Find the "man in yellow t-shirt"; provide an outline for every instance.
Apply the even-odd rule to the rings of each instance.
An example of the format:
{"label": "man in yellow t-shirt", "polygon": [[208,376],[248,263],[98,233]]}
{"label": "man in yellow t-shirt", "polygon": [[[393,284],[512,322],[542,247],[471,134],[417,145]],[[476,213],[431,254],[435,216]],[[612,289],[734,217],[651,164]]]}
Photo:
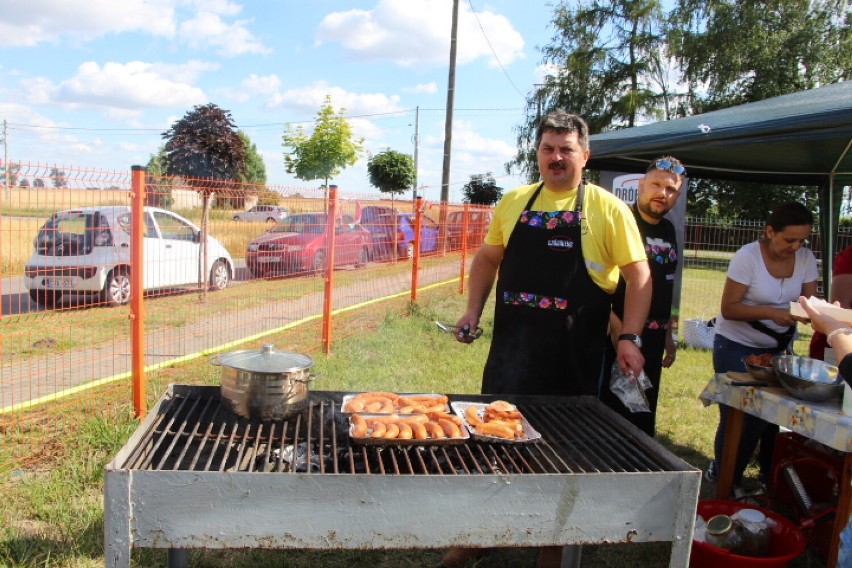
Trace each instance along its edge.
{"label": "man in yellow t-shirt", "polygon": [[[583,180],[582,173],[589,156],[588,127],[581,117],[559,110],[546,114],[539,123],[536,139],[537,160],[542,182],[513,189],[498,204],[485,241],[471,264],[467,309],[456,324],[463,330],[476,330],[485,303],[497,279],[494,326],[488,359],[483,373],[482,392],[488,394],[518,394],[569,396],[598,395],[613,293],[620,273],[626,281],[625,311],[617,348],[617,361],[622,370],[638,376],[644,364],[640,337],[651,300],[650,274],[644,247],[634,218],[628,206],[608,192]],[[441,563],[450,568],[461,566],[482,553],[479,549],[450,549]],[[540,548],[538,563],[539,568],[561,565],[562,547]],[[469,344],[476,336],[463,332],[456,335],[458,340]]]}

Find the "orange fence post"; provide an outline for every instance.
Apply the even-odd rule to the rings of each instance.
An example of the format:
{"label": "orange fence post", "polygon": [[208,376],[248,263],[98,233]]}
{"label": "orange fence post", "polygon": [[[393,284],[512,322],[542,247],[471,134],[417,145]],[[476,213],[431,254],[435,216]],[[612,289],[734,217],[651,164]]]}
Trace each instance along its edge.
{"label": "orange fence post", "polygon": [[145,383],[145,327],[143,271],[143,238],[146,233],[144,212],[146,167],[141,166],[132,166],[131,209],[131,265],[130,274],[131,286],[130,293],[131,353],[132,393],[135,416],[141,418],[146,414]]}
{"label": "orange fence post", "polygon": [[460,282],[459,291],[460,294],[464,294],[465,289],[466,258],[468,245],[467,238],[469,225],[470,207],[470,203],[465,203],[463,211],[462,231],[461,242]]}
{"label": "orange fence post", "polygon": [[418,276],[422,235],[421,236],[422,216],[422,197],[418,196],[415,201],[415,213],[414,236],[413,242],[414,244],[414,251],[412,261],[412,274],[411,301],[414,302],[417,300]]}
{"label": "orange fence post", "polygon": [[333,301],[333,276],[335,261],[334,257],[335,241],[335,230],[338,213],[338,194],[336,185],[331,185],[328,192],[329,198],[326,225],[326,266],[324,270],[325,277],[322,332],[322,342],[325,355],[330,353],[331,339],[331,316]]}

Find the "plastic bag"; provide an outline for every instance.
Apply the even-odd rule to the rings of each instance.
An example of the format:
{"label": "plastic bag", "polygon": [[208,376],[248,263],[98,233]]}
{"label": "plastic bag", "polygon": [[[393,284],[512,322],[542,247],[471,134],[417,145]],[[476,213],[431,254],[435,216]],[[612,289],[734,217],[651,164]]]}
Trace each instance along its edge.
{"label": "plastic bag", "polygon": [[610,389],[631,412],[650,412],[648,400],[644,390],[651,388],[652,384],[643,371],[640,372],[639,377],[629,374],[622,373],[616,360],[613,364],[610,377]]}
{"label": "plastic bag", "polygon": [[683,334],[684,342],[687,347],[699,349],[712,349],[715,335],[715,317],[710,320],[696,319],[688,319],[682,322]]}

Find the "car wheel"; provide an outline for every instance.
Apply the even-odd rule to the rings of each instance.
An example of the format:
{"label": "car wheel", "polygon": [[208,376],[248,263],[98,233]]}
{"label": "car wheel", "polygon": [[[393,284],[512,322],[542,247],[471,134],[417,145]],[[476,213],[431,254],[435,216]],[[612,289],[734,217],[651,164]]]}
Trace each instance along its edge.
{"label": "car wheel", "polygon": [[210,290],[223,290],[228,286],[230,278],[230,272],[226,263],[222,260],[218,260],[212,265],[210,276]]}
{"label": "car wheel", "polygon": [[59,303],[62,296],[62,292],[53,290],[41,290],[33,289],[29,291],[30,298],[37,304],[46,308],[52,308]]}
{"label": "car wheel", "polygon": [[320,250],[314,256],[312,262],[312,271],[315,273],[319,273],[323,272],[326,268],[326,256],[324,251]]}
{"label": "car wheel", "polygon": [[274,217],[270,217],[265,221],[270,225],[275,225],[277,222],[275,218]]}
{"label": "car wheel", "polygon": [[355,265],[356,269],[364,266],[369,262],[369,250],[367,246],[365,246],[360,249],[358,261]]}
{"label": "car wheel", "polygon": [[413,242],[408,242],[405,248],[405,254],[408,259],[413,259],[415,250],[415,246]]}
{"label": "car wheel", "polygon": [[112,306],[119,306],[127,304],[130,298],[131,285],[128,270],[120,268],[116,268],[108,274],[102,293],[102,298],[104,302]]}

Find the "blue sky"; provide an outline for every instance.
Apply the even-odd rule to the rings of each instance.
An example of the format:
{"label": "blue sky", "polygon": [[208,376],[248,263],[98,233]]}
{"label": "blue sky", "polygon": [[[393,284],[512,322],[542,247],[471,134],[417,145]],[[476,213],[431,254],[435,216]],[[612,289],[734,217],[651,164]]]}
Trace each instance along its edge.
{"label": "blue sky", "polygon": [[[327,94],[336,108],[344,108],[356,135],[364,138],[364,149],[375,153],[387,148],[414,154],[415,108],[419,107],[418,181],[429,200],[440,196],[452,0],[261,0],[255,1],[199,0],[0,0],[0,120],[6,119],[9,160],[124,171],[134,164],[144,164],[162,143],[161,133],[194,106],[211,102],[231,112],[235,123],[251,137],[264,159],[270,184],[315,188],[319,184],[295,179],[284,171],[281,140],[285,123],[310,125]],[[461,201],[460,189],[471,175],[491,171],[506,190],[522,182],[504,174],[503,164],[515,154],[514,127],[523,121],[524,97],[542,77],[540,47],[550,42],[552,9],[543,1],[495,0],[460,0],[450,200]],[[333,180],[345,192],[370,193],[365,156]]]}

